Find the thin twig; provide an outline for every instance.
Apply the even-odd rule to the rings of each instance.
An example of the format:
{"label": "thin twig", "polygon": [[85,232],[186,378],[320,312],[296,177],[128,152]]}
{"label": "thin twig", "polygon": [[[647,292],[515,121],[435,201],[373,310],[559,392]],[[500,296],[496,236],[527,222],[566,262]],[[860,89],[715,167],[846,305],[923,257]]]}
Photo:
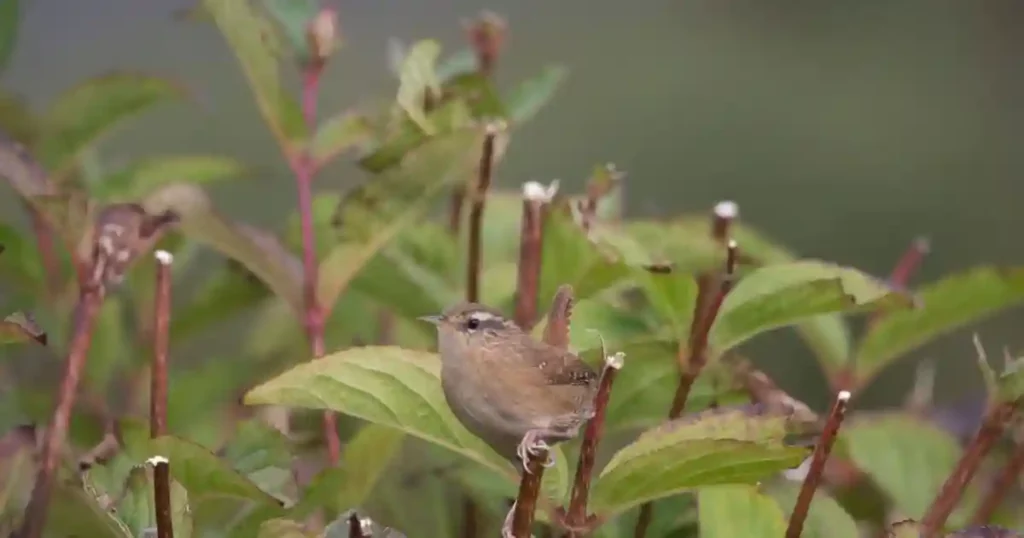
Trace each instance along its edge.
{"label": "thin twig", "polygon": [[1002,435],[1006,426],[1020,405],[1020,401],[994,404],[987,413],[977,433],[963,453],[955,468],[947,478],[921,522],[921,538],[936,538],[941,535],[946,521],[969,484],[984,458]]}
{"label": "thin twig", "polygon": [[[169,333],[171,310],[171,266],[174,256],[168,251],[160,250],[154,254],[157,261],[154,330],[153,338],[154,350],[151,378],[150,411],[150,436],[154,439],[167,434],[168,363]],[[154,465],[154,497],[157,532],[158,538],[173,538],[173,529],[171,511],[169,463],[157,461]]]}
{"label": "thin twig", "polygon": [[528,332],[536,322],[538,311],[538,295],[542,261],[544,224],[548,205],[556,194],[558,183],[554,181],[550,187],[545,187],[536,182],[529,182],[523,185],[523,209],[521,225],[520,243],[514,320],[518,326]]}
{"label": "thin twig", "polygon": [[[680,379],[668,414],[670,421],[678,418],[682,413],[693,385],[706,363],[706,348],[708,333],[716,318],[718,310],[733,284],[737,255],[736,242],[729,239],[731,225],[739,217],[739,206],[733,201],[722,201],[715,205],[712,213],[711,228],[711,235],[714,240],[727,244],[726,273],[715,294],[713,287],[715,279],[713,274],[701,274],[696,277],[698,287],[690,329],[690,333],[687,343],[680,342],[678,357],[680,368]],[[634,531],[634,538],[644,538],[653,516],[653,503],[647,502],[642,505]]]}
{"label": "thin twig", "polygon": [[843,421],[851,395],[849,391],[841,391],[837,396],[826,422],[822,433],[815,447],[807,474],[804,479],[793,510],[790,517],[786,533],[786,538],[799,538],[801,533],[813,499],[814,494],[820,483],[824,469],[836,437]]}
{"label": "thin twig", "polygon": [[23,524],[19,533],[19,538],[41,538],[45,526],[53,485],[60,458],[61,450],[64,444],[79,382],[84,371],[92,336],[93,326],[104,297],[104,288],[100,286],[84,289],[80,295],[72,339],[70,343],[64,376],[60,388],[57,405],[45,437],[42,453],[41,462]]}
{"label": "thin twig", "polygon": [[670,419],[678,418],[682,414],[691,389],[707,362],[707,347],[709,332],[715,321],[721,306],[726,296],[731,290],[734,283],[738,244],[733,240],[729,240],[725,276],[719,286],[718,292],[712,297],[689,339],[686,358],[686,368],[681,375],[669,414]]}
{"label": "thin twig", "polygon": [[993,482],[980,503],[971,520],[971,525],[981,525],[989,523],[998,508],[1011,489],[1024,472],[1024,442],[1016,447],[1007,463]]}
{"label": "thin twig", "polygon": [[[926,237],[922,236],[914,239],[898,261],[889,276],[889,283],[892,287],[902,290],[907,288],[910,280],[930,251],[930,240]],[[868,325],[876,323],[885,315],[885,311],[877,311],[869,318]]]}
{"label": "thin twig", "polygon": [[496,123],[487,124],[478,170],[479,175],[471,201],[468,255],[467,266],[467,286],[466,301],[475,302],[479,299],[479,283],[482,259],[482,248],[481,239],[482,235],[483,215],[487,194],[491,181],[496,137],[501,127]]}
{"label": "thin twig", "polygon": [[528,452],[528,458],[524,465],[524,470],[522,474],[517,496],[513,509],[512,520],[512,533],[515,538],[530,538],[538,498],[545,469],[544,463],[548,460],[549,454],[547,450],[537,450],[533,452]]}
{"label": "thin twig", "polygon": [[563,523],[568,531],[565,536],[569,538],[586,535],[590,530],[589,525],[595,518],[587,513],[587,503],[593,470],[596,460],[597,448],[602,438],[604,422],[614,380],[624,364],[625,354],[620,352],[608,357],[602,343],[602,354],[605,360],[598,389],[594,398],[594,415],[589,421],[585,430],[569,504]]}

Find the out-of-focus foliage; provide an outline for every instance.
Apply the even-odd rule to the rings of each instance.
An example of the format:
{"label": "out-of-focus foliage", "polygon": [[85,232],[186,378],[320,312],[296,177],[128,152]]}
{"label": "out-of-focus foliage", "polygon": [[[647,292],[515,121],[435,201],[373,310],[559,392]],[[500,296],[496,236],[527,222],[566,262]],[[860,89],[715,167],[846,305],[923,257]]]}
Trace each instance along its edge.
{"label": "out-of-focus foliage", "polygon": [[[473,51],[448,52],[430,38],[393,49],[394,87],[382,98],[324,116],[312,126],[280,78],[286,68],[315,64],[308,29],[320,6],[308,0],[203,0],[192,17],[218,29],[235,56],[262,117],[288,162],[312,174],[337,159],[352,159],[363,173],[360,184],[344,192],[318,191],[308,220],[314,231],[317,281],[305,284],[300,214],[292,214],[281,231],[241,222],[219,210],[206,185],[248,177],[249,168],[231,157],[211,154],[153,155],[108,170],[102,157],[105,135],[160,105],[190,106],[188,87],[152,74],[121,72],[89,78],[63,92],[37,113],[0,88],[0,175],[4,191],[22,198],[32,230],[5,216],[0,233],[0,535],[17,527],[31,488],[38,424],[50,416],[60,368],[75,312],[79,265],[91,255],[92,225],[100,209],[114,203],[135,203],[149,215],[174,214],[178,222],[156,245],[174,254],[171,335],[172,360],[167,435],[151,440],[138,418],[146,413],[153,332],[154,261],[143,255],[99,309],[66,455],[55,492],[48,536],[137,537],[154,527],[152,456],[171,460],[174,529],[177,537],[348,537],[350,516],[375,518],[376,536],[402,536],[394,527],[417,536],[458,536],[464,494],[494,521],[502,517],[517,480],[512,467],[460,424],[445,402],[431,328],[415,320],[461,299],[467,268],[465,241],[448,228],[469,226],[464,212],[446,221],[430,213],[452,192],[474,192],[485,127],[503,124],[494,152],[497,164],[523,124],[541,113],[569,72],[554,64],[506,89],[478,71]],[[623,216],[619,173],[604,164],[590,171],[590,188],[610,190],[602,195],[557,193],[546,217],[538,297],[543,305],[563,283],[576,290],[570,342],[584,360],[599,367],[606,349],[626,355],[607,409],[606,438],[594,477],[589,507],[602,523],[595,536],[629,537],[640,504],[657,501],[650,537],[782,536],[799,487],[782,473],[804,462],[810,449],[790,438],[807,432],[792,410],[747,404],[753,390],[734,365],[745,343],[782,327],[796,330],[832,385],[860,391],[908,352],[954,330],[1024,302],[1024,268],[981,265],[904,292],[857,268],[801,257],[744,222],[731,225],[743,259],[707,337],[709,363],[692,388],[682,418],[665,420],[690,350],[700,279],[719,275],[727,254],[706,215],[683,215],[659,222]],[[861,526],[882,530],[891,516],[861,509],[873,500],[894,514],[920,519],[964,451],[955,436],[915,410],[851,413],[832,458],[856,471],[857,480],[817,491],[803,536],[853,538]],[[515,301],[522,196],[494,188],[487,195],[483,221],[483,301],[510,313]],[[990,406],[1024,398],[1024,367],[1009,357],[1003,369],[984,364]],[[556,465],[544,474],[542,504],[561,505],[568,497],[577,442],[554,449]],[[310,362],[301,322],[310,292],[325,311],[328,357]],[[321,422],[305,408],[337,411],[344,443],[340,466],[323,469]],[[22,2],[0,0],[0,70],[11,55]],[[973,484],[950,521],[951,528],[965,526],[983,491]],[[113,422],[120,448],[112,458],[78,467],[108,436]],[[275,405],[294,410],[288,434],[271,427]],[[332,523],[317,534],[301,524],[317,513]],[[998,522],[1020,526],[1022,510],[998,512]],[[846,318],[867,313],[873,318],[859,335]],[[553,525],[550,512],[540,510],[536,519]],[[220,256],[203,267],[201,253]],[[221,336],[244,332],[236,343]],[[956,536],[984,535],[972,528]]]}

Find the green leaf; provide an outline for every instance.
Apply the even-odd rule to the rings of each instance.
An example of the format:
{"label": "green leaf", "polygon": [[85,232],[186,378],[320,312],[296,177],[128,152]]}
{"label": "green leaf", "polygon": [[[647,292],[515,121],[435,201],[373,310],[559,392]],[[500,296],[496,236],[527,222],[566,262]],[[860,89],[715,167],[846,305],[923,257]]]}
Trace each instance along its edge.
{"label": "green leaf", "polygon": [[700,533],[701,538],[731,538],[751,536],[777,537],[785,535],[787,523],[786,517],[772,498],[760,492],[753,486],[732,485],[703,488],[698,491],[697,499]]}
{"label": "green leaf", "polygon": [[[45,532],[46,536],[87,536],[91,538],[135,538],[128,527],[121,522],[101,505],[96,492],[87,492],[80,486],[60,479],[54,488],[54,493]],[[108,497],[105,502],[110,502]]]}
{"label": "green leaf", "polygon": [[[440,377],[440,359],[436,354],[390,346],[369,346],[341,351],[300,365],[249,391],[243,401],[248,405],[277,405],[332,410],[396,429],[446,448],[499,474],[507,481],[516,481],[512,466],[481,440],[470,433],[450,411],[441,388]],[[561,499],[567,490],[568,472],[564,456],[555,448],[556,466],[544,474],[544,489],[552,498]]]}
{"label": "green leaf", "polygon": [[[859,538],[860,534],[854,520],[839,503],[825,492],[820,490],[814,495],[801,536],[805,538]],[[800,483],[780,481],[769,486],[766,492],[774,498],[781,508],[784,514],[792,514],[800,488]]]}
{"label": "green leaf", "polygon": [[20,22],[20,17],[19,0],[0,0],[0,73],[6,68],[14,50],[18,35],[18,26]]}
{"label": "green leaf", "polygon": [[49,194],[54,194],[56,190],[47,173],[32,154],[19,142],[0,132],[0,174],[22,198],[30,201],[33,197]]}
{"label": "green leaf", "polygon": [[310,152],[317,166],[324,166],[346,150],[367,144],[371,139],[373,133],[366,116],[355,113],[348,112],[333,116],[322,123],[317,130],[311,142]]}
{"label": "green leaf", "polygon": [[172,343],[176,343],[189,338],[197,333],[215,326],[249,309],[254,308],[263,300],[269,296],[268,290],[246,270],[230,262],[219,267],[200,285],[191,302],[176,309],[171,321],[170,330]]}
{"label": "green leaf", "polygon": [[37,323],[29,316],[21,312],[16,312],[5,317],[0,323],[0,346],[10,344],[34,342],[44,345],[47,343],[47,335]]}
{"label": "green leaf", "polygon": [[263,522],[260,526],[256,538],[319,538],[315,533],[306,533],[304,524],[296,521],[280,518],[274,518]]}
{"label": "green leaf", "polygon": [[636,280],[650,305],[658,315],[671,329],[671,333],[678,341],[686,341],[689,336],[691,323],[697,298],[698,286],[694,276],[688,273],[675,271],[667,273],[659,273],[642,269],[634,271]]}
{"label": "green leaf", "polygon": [[35,462],[36,436],[35,428],[30,426],[15,426],[0,436],[0,447],[3,451],[4,457],[0,459],[0,521],[14,521],[21,517],[29,501],[33,486],[37,466]]}
{"label": "green leaf", "polygon": [[277,56],[280,45],[276,40],[277,34],[271,22],[253,8],[249,2],[239,2],[235,0],[203,0],[203,7],[212,17],[239,61],[254,96],[262,117],[282,148],[287,148],[299,138],[304,137],[307,130],[299,105],[280,85]]}
{"label": "green leaf", "polygon": [[441,48],[440,44],[436,40],[426,39],[417,42],[411,46],[402,61],[399,75],[400,83],[396,100],[399,106],[405,111],[409,118],[425,133],[429,135],[434,135],[437,131],[428,119],[424,108],[426,95],[437,95],[440,90],[440,82],[435,71]]}
{"label": "green leaf", "polygon": [[230,157],[210,155],[183,155],[181,156],[155,157],[139,161],[107,177],[91,187],[93,196],[106,202],[137,200],[168,184],[184,180],[198,185],[220,181],[241,175],[244,169],[241,163]]}
{"label": "green leaf", "polygon": [[581,301],[602,292],[628,275],[628,268],[611,254],[601,251],[588,239],[586,234],[565,206],[553,205],[545,224],[539,295],[541,301],[548,301],[553,297],[557,288],[563,284],[573,284],[575,300]]}
{"label": "green leaf", "polygon": [[243,474],[262,490],[280,498],[293,493],[288,490],[292,482],[291,465],[292,460],[290,443],[285,436],[259,419],[251,419],[239,423],[234,434],[222,450],[223,458],[230,462],[235,470]]}
{"label": "green leaf", "polygon": [[169,101],[182,99],[186,94],[181,87],[166,79],[138,73],[114,73],[89,79],[66,91],[53,102],[43,117],[40,144],[40,156],[50,170],[63,171],[69,166],[87,149],[95,145],[104,136],[123,123],[156,105]]}
{"label": "green leaf", "polygon": [[1006,357],[1006,368],[998,377],[996,381],[997,390],[999,401],[1004,402],[1018,401],[1024,398],[1024,358],[1015,358]]}
{"label": "green leaf", "polygon": [[306,61],[311,57],[307,35],[307,26],[317,13],[319,9],[319,2],[312,0],[262,0],[268,13],[278,22],[291,46],[295,52],[300,62]]}
{"label": "green leaf", "polygon": [[420,218],[448,185],[464,181],[472,170],[482,143],[482,134],[475,130],[468,130],[447,136],[436,138],[406,156],[401,166],[379,175],[347,194],[338,207],[338,222],[342,242],[331,251],[321,264],[317,295],[322,305],[329,310],[359,271],[403,228]]}
{"label": "green leaf", "polygon": [[[154,495],[155,480],[152,467],[148,465],[139,465],[132,469],[126,481],[123,496],[117,506],[117,514],[120,519],[131,531],[131,536],[144,537],[146,529],[156,529],[156,509]],[[191,515],[188,508],[186,490],[177,482],[172,479],[170,483],[171,517],[172,527],[175,537],[187,538],[192,535],[192,526]]]}
{"label": "green leaf", "polygon": [[783,446],[782,440],[787,430],[787,420],[785,416],[753,415],[744,409],[709,410],[695,417],[683,417],[643,433],[636,441],[618,451],[604,468],[594,488],[591,504],[595,512],[611,515],[646,502],[711,485],[755,483],[783,470],[797,467],[809,452],[803,448]]}
{"label": "green leaf", "polygon": [[[119,368],[124,366],[134,342],[125,329],[125,323],[126,319],[122,297],[113,296],[105,299],[98,312],[94,323],[92,341],[89,347],[86,364],[88,384],[105,393],[112,377]],[[149,358],[138,357],[144,361]]]}
{"label": "green leaf", "polygon": [[[31,146],[35,142],[38,126],[34,112],[24,97],[6,89],[0,88],[0,132],[6,132],[9,137],[22,143]],[[0,0],[0,3],[17,3],[18,0]]]}
{"label": "green leaf", "polygon": [[262,490],[240,472],[233,469],[213,453],[202,447],[189,441],[171,436],[163,436],[152,441],[149,447],[150,455],[158,455],[170,460],[171,475],[186,488],[191,498],[198,502],[205,496],[225,497],[249,501],[258,504],[272,506],[280,506],[280,501]]}
{"label": "green leaf", "polygon": [[[685,271],[689,268],[694,271],[707,270],[719,271],[724,262],[724,252],[721,244],[711,239],[711,219],[705,214],[686,216],[669,224],[647,221],[634,221],[627,224],[627,228],[636,233],[640,233],[645,245],[660,252],[665,261],[671,261],[677,270]],[[797,325],[796,329],[824,366],[831,368],[844,366],[849,358],[852,345],[849,329],[839,314],[824,314],[812,317]],[[758,264],[775,264],[795,261],[796,257],[791,251],[742,222],[734,222],[730,228],[730,234],[738,243],[743,256]]]}
{"label": "green leaf", "polygon": [[725,299],[709,335],[710,346],[718,353],[726,351],[761,333],[797,322],[816,315],[834,312],[857,311],[882,305],[910,305],[910,297],[895,292],[881,281],[855,269],[813,260],[803,260],[762,267],[741,280]]}
{"label": "green leaf", "polygon": [[319,508],[326,507],[338,512],[361,506],[370,495],[380,479],[399,453],[405,436],[400,430],[377,424],[367,424],[346,444],[343,455],[344,465],[327,469],[319,474],[306,489],[300,501],[290,513],[293,517],[304,518]]}
{"label": "green leaf", "polygon": [[[407,153],[423,144],[431,138],[423,130],[410,120],[404,117],[397,127],[389,131],[386,137],[367,155],[359,159],[359,165],[368,172],[379,173],[399,164]],[[428,121],[436,130],[436,134],[439,135],[466,128],[472,120],[472,115],[466,103],[460,100],[453,100],[444,103],[427,114]],[[500,146],[496,145],[496,159],[499,152]]]}
{"label": "green leaf", "polygon": [[[653,427],[663,423],[679,381],[679,367],[676,357],[677,343],[670,341],[641,341],[627,343],[621,346],[611,346],[613,350],[625,352],[628,366],[618,373],[607,409],[605,422],[607,431],[614,432],[631,429]],[[746,401],[749,397],[744,393],[729,386],[725,380],[716,384],[717,371],[711,371],[712,366],[695,381],[688,398],[685,412],[693,412],[706,409],[713,400],[723,406]],[[580,354],[585,361],[596,366],[601,363],[600,349],[588,349]]]}
{"label": "green leaf", "polygon": [[165,211],[172,211],[180,217],[178,227],[186,236],[206,244],[226,256],[239,262],[256,276],[279,297],[290,304],[296,313],[304,312],[301,292],[302,272],[301,262],[281,244],[277,237],[252,226],[230,221],[216,212],[208,195],[199,187],[186,183],[173,183],[154,191],[142,201],[148,212],[159,214]]}
{"label": "green leaf", "polygon": [[40,291],[43,285],[42,280],[42,271],[37,248],[28,232],[23,232],[6,223],[0,222],[0,280],[15,291],[14,295],[18,295],[22,292],[31,297],[37,296],[34,292]]}
{"label": "green leaf", "polygon": [[[854,464],[870,476],[892,501],[899,512],[907,517],[920,519],[924,515],[943,483],[955,467],[962,451],[955,438],[935,425],[909,415],[893,413],[873,416],[858,416],[842,429],[840,435]],[[957,526],[969,517],[977,500],[977,486],[969,485],[964,499],[951,517],[950,525]]]}
{"label": "green leaf", "polygon": [[933,339],[968,324],[977,323],[989,316],[1024,301],[1024,268],[980,267],[950,276],[921,288],[917,294],[921,301],[920,308],[887,313],[871,327],[861,340],[855,356],[856,375],[859,382],[865,383],[891,362]]}
{"label": "green leaf", "polygon": [[529,120],[551,99],[566,77],[568,72],[563,66],[551,65],[544,68],[541,74],[536,77],[522,83],[509,94],[504,100],[508,113],[507,118],[512,124],[520,124]]}

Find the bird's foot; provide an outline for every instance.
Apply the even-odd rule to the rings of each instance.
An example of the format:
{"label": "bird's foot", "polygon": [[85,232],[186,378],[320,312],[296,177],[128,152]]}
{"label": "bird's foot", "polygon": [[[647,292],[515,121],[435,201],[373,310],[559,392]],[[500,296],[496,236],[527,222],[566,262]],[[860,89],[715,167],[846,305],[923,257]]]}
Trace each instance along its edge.
{"label": "bird's foot", "polygon": [[516,508],[516,503],[514,502],[509,511],[503,523],[501,531],[502,538],[515,538],[513,531],[513,523],[514,515]]}
{"label": "bird's foot", "polygon": [[547,460],[542,464],[545,468],[553,466],[555,462],[554,458],[550,453],[550,447],[544,440],[545,430],[528,430],[517,448],[517,455],[523,463],[523,467],[526,473],[531,473],[528,465],[530,456],[535,456],[545,452],[547,453]]}

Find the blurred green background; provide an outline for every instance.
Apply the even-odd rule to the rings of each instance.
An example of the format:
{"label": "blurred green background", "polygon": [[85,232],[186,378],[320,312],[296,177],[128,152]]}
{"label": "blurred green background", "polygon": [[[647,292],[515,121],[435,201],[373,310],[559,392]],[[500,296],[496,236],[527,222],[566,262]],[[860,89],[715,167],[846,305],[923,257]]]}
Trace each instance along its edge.
{"label": "blurred green background", "polygon": [[[827,259],[885,275],[915,235],[929,235],[933,249],[915,283],[981,263],[1024,263],[1016,231],[1024,226],[1020,205],[1024,154],[1018,148],[1024,132],[1024,71],[1019,60],[1024,40],[1024,6],[1016,2],[760,2],[753,0],[668,1],[522,0],[515,2],[346,0],[336,3],[346,44],[327,69],[321,106],[324,115],[394,92],[397,85],[388,68],[388,41],[439,38],[449,53],[465,47],[460,21],[488,8],[506,17],[512,32],[498,71],[498,82],[524,80],[552,61],[568,67],[569,79],[551,103],[514,138],[496,179],[510,188],[526,180],[560,178],[567,189],[578,190],[594,164],[611,160],[628,173],[627,208],[632,215],[665,215],[706,210],[723,197],[738,201],[744,219],[804,255]],[[288,169],[258,115],[234,57],[213,25],[184,22],[175,17],[194,0],[33,0],[25,3],[17,50],[0,83],[40,107],[84,77],[114,70],[134,70],[176,78],[195,95],[192,105],[167,105],[119,132],[102,146],[99,157],[110,166],[160,153],[224,153],[250,164],[251,177],[216,187],[214,193],[227,214],[274,226],[296,205]],[[809,353],[786,331],[758,339],[746,347],[783,386],[819,405],[828,397]],[[912,354],[937,360],[939,397],[947,401],[969,395],[980,387],[968,329]],[[996,357],[1003,345],[1020,352],[1022,315],[1013,312],[981,327],[981,337]],[[915,364],[904,360],[865,396],[875,406],[901,401]],[[360,173],[343,164],[327,169],[318,180],[322,188],[359,182]],[[0,211],[15,210],[10,190],[0,196]]]}

